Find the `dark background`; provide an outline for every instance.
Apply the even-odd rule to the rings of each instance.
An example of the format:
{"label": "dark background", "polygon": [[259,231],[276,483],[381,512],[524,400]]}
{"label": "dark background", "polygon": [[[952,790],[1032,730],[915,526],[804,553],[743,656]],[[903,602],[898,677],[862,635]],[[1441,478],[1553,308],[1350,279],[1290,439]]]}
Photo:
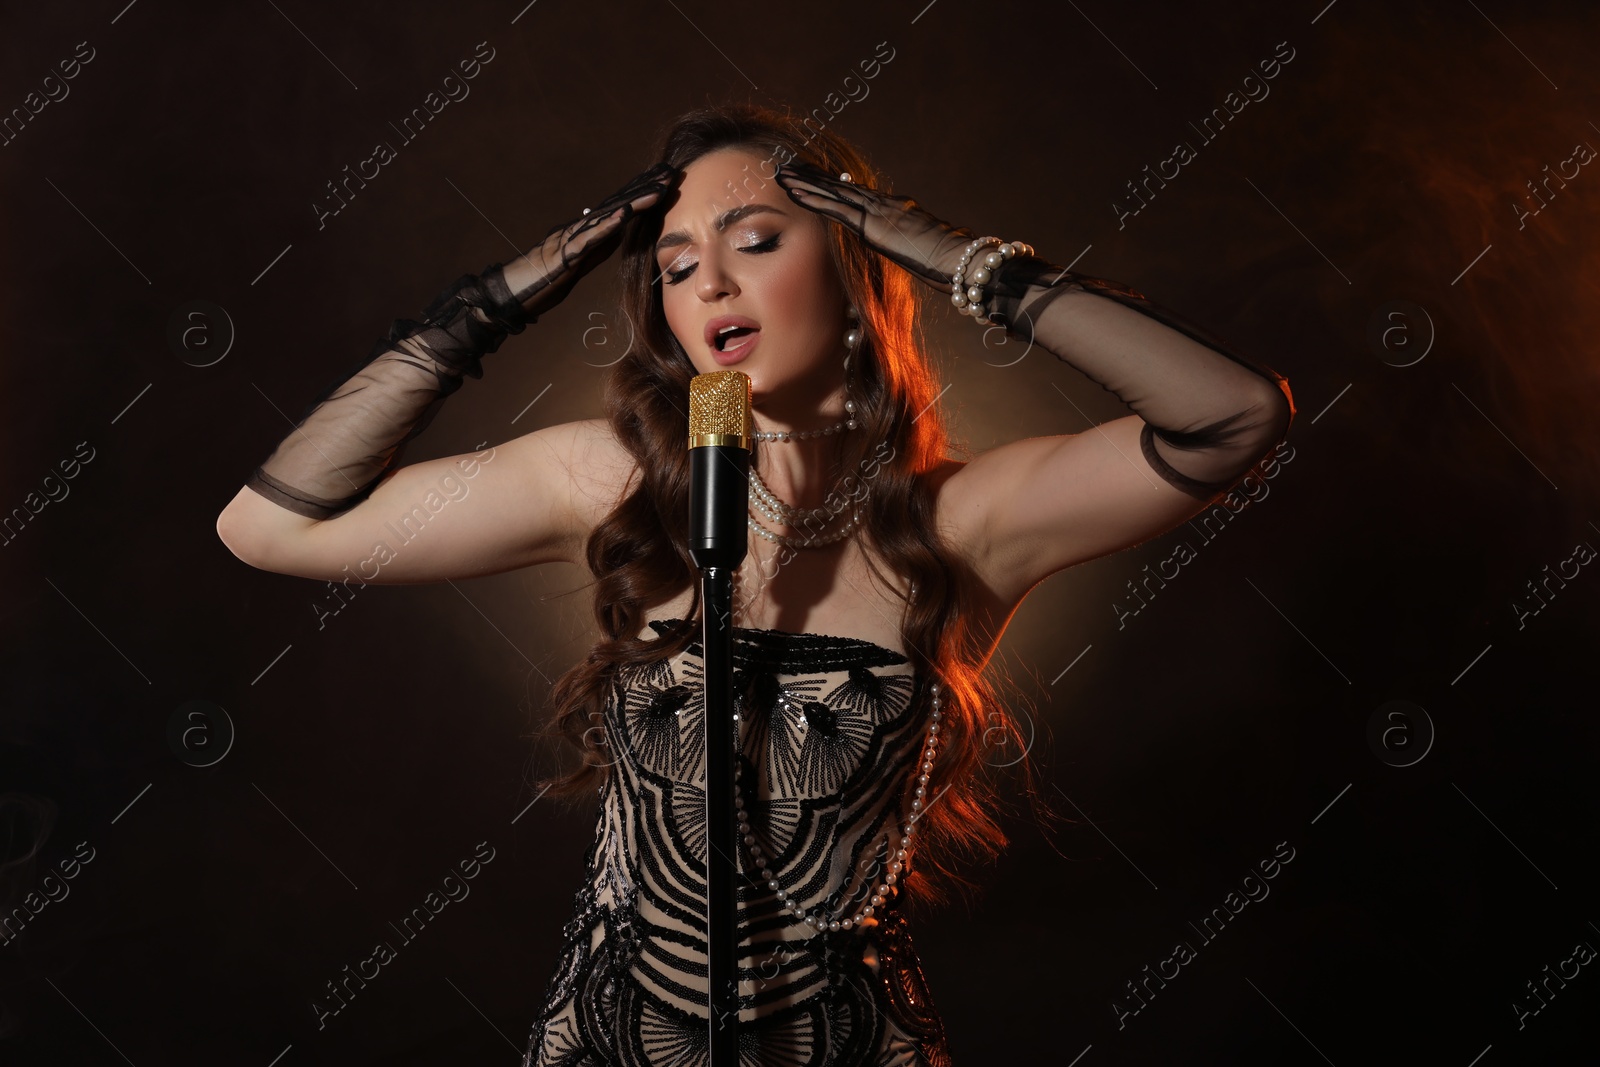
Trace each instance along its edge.
{"label": "dark background", "polygon": [[[69,488],[0,545],[5,617],[0,734],[0,890],[13,908],[84,841],[93,857],[0,953],[0,1059],[8,1064],[515,1064],[553,966],[593,815],[536,799],[526,780],[554,757],[528,740],[553,680],[594,640],[587,588],[568,564],[440,585],[371,587],[318,630],[323,584],[250,569],[219,543],[214,518],[313,396],[458,275],[510,257],[644,168],[656,129],[694,104],[733,98],[815,109],[885,40],[895,56],[831,125],[865,149],[897,188],[955,224],[1033,243],[1047,259],[1136,286],[1287,375],[1298,406],[1291,460],[1213,540],[1189,526],[1047,580],[1018,611],[993,666],[1018,682],[1039,737],[1032,754],[1064,821],[1044,831],[1018,809],[1011,848],[975,900],[918,917],[918,947],[958,1063],[1544,1063],[1592,1051],[1599,975],[1592,963],[1517,1025],[1528,982],[1600,937],[1595,896],[1597,567],[1583,566],[1536,615],[1527,584],[1599,539],[1595,226],[1600,178],[1586,165],[1531,218],[1526,185],[1600,139],[1592,7],[1548,4],[957,4],[504,3],[316,5],[299,0],[208,6],[110,3],[6,6],[0,44],[0,108],[9,113],[86,40],[95,56],[0,152],[5,378],[0,510]],[[405,455],[416,462],[598,413],[603,367],[622,351],[608,267],[491,359]],[[1128,409],[1043,351],[1015,363],[937,303],[925,320],[956,428],[973,453],[1021,436],[1076,433]],[[310,1004],[483,841],[495,852],[471,885],[320,1031]],[[485,40],[495,58],[409,145],[389,129]],[[1191,929],[1283,841],[1295,857],[1212,943]],[[1295,55],[1212,143],[1190,129],[1282,43]],[[321,230],[311,205],[381,139],[399,155]],[[1124,226],[1112,205],[1182,138],[1199,154]],[[1113,1003],[1182,939],[1198,955],[1121,1027]],[[1113,603],[1185,540],[1198,555],[1121,628]],[[71,481],[49,480],[83,441],[94,450]],[[187,347],[168,340],[173,321],[200,322]]]}

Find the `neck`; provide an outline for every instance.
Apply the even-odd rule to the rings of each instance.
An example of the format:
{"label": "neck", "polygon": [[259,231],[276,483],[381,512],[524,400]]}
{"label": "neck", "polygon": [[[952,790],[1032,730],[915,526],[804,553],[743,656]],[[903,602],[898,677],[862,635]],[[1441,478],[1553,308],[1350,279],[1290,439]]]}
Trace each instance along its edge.
{"label": "neck", "polygon": [[[756,470],[771,491],[786,503],[797,508],[817,508],[826,505],[828,496],[836,491],[842,475],[842,458],[849,434],[861,432],[842,429],[837,433],[803,439],[767,440],[759,443]],[[756,419],[756,429],[763,432],[796,432],[820,430],[846,420],[842,399],[836,397],[820,411],[791,420],[775,416],[761,416]]]}

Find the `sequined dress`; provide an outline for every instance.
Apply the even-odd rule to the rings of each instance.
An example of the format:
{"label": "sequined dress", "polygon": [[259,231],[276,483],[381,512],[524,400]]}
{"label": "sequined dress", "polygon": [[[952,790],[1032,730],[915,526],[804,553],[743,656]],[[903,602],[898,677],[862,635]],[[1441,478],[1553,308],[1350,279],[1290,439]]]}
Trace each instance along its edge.
{"label": "sequined dress", "polygon": [[[697,639],[673,658],[616,671],[603,713],[608,752],[615,761],[600,794],[596,831],[558,962],[522,1060],[523,1067],[612,1065],[695,1067],[708,1061],[704,902],[705,828],[703,700],[703,651]],[[929,703],[906,656],[862,639],[735,626],[733,637],[733,686],[739,723],[741,785],[754,834],[781,888],[808,911],[853,915],[879,885],[906,818],[926,732]],[[790,1067],[949,1066],[943,1025],[932,1005],[895,891],[864,928],[819,933],[784,910],[746,848],[741,848],[739,896],[740,1063]],[[659,619],[648,624],[660,636],[688,623]]]}

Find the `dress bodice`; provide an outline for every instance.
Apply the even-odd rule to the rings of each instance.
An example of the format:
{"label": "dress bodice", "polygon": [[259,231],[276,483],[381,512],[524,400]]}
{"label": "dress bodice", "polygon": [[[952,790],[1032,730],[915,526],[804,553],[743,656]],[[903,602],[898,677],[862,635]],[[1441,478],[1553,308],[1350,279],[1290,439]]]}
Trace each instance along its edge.
{"label": "dress bodice", "polygon": [[[782,888],[806,910],[854,911],[877,884],[907,815],[903,808],[908,776],[921,750],[923,723],[911,719],[915,676],[906,656],[864,640],[807,633],[735,627],[732,640],[734,697],[743,800],[764,860]],[[695,938],[704,937],[705,795],[703,651],[697,638],[677,655],[618,675],[607,708],[606,731],[612,774],[602,794],[601,819],[614,833],[603,840],[621,847],[601,855],[592,869],[598,898],[618,906],[645,884],[640,916],[649,924]],[[801,924],[785,914],[747,849],[741,847],[739,904],[743,929],[777,930]],[[697,971],[704,961],[697,951],[661,964],[669,972],[680,962]],[[659,635],[683,620],[651,622]],[[663,981],[688,975],[660,973]]]}
{"label": "dress bodice", "polygon": [[[913,664],[905,655],[863,639],[734,626],[731,657],[741,788],[750,826],[772,879],[764,878],[748,847],[740,846],[738,891],[740,1023],[765,1042],[818,1053],[780,1062],[878,1063],[884,1051],[939,1032],[895,902],[897,890],[861,928],[819,933],[782,908],[772,880],[806,911],[854,916],[879,885],[906,823],[930,710]],[[616,670],[604,705],[605,754],[612,762],[600,795],[596,834],[567,938],[568,948],[534,1037],[547,1049],[541,1062],[558,1062],[563,1040],[587,1048],[601,1028],[611,1031],[617,1063],[675,1062],[669,1050],[704,1038],[706,1027],[704,652],[697,638],[672,657]],[[689,623],[673,618],[648,624],[660,636]]]}

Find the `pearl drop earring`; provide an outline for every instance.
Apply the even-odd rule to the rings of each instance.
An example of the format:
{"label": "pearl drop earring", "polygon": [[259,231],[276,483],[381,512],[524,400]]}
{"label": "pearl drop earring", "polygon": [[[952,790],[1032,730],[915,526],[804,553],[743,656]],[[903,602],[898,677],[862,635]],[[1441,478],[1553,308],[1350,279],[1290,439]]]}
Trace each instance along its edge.
{"label": "pearl drop earring", "polygon": [[846,398],[845,403],[847,428],[853,430],[857,428],[855,400],[850,396],[850,387],[854,369],[853,362],[862,338],[862,332],[859,325],[859,311],[854,305],[847,305],[846,314],[850,324],[844,335],[844,343],[849,353],[846,358]]}

